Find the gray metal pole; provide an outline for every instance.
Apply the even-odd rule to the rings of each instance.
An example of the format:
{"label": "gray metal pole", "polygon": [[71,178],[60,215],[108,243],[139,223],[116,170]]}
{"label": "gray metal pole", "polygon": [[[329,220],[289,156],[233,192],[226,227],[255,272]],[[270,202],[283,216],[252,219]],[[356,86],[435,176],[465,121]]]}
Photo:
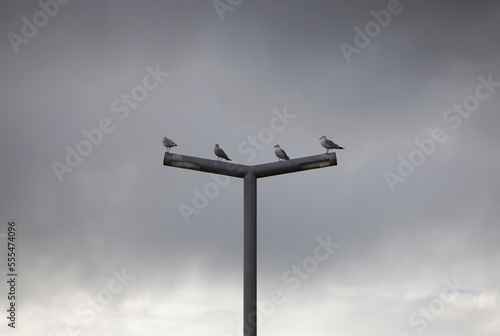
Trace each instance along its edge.
{"label": "gray metal pole", "polygon": [[164,165],[169,166],[229,176],[244,178],[244,307],[243,336],[257,336],[257,330],[257,179],[265,177],[320,168],[337,165],[336,153],[327,153],[277,162],[268,163],[254,166],[249,166],[200,158],[166,152],[164,158]]}
{"label": "gray metal pole", "polygon": [[244,336],[257,336],[257,180],[255,175],[250,172],[244,176],[244,315],[243,332]]}

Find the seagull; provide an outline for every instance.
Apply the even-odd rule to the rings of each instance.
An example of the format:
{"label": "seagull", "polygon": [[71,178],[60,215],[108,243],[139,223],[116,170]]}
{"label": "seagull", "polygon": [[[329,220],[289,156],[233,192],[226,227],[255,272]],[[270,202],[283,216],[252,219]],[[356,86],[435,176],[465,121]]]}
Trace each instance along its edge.
{"label": "seagull", "polygon": [[177,146],[177,144],[171,140],[166,137],[163,137],[163,145],[167,148],[167,152],[169,152],[170,148],[176,146]]}
{"label": "seagull", "polygon": [[289,158],[286,153],[283,149],[281,149],[279,145],[275,145],[275,151],[274,149],[275,154],[279,159],[279,161],[284,160],[289,160]]}
{"label": "seagull", "polygon": [[326,138],[326,136],[322,136],[319,140],[321,141],[321,145],[327,150],[326,153],[328,153],[330,149],[344,149],[344,148],[336,144],[332,141]]}
{"label": "seagull", "polygon": [[221,158],[222,158],[228,161],[232,161],[232,160],[228,158],[228,157],[225,153],[219,146],[219,144],[216,144],[214,148],[214,152],[217,157],[218,157],[219,162]]}

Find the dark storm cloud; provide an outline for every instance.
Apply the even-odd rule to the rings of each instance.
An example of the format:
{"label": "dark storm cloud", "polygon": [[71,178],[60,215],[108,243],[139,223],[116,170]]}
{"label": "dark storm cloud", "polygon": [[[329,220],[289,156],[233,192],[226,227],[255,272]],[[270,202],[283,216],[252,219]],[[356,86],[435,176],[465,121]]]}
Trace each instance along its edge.
{"label": "dark storm cloud", "polygon": [[[409,315],[440,292],[443,280],[456,278],[470,289],[437,318],[445,330],[461,334],[449,316],[474,323],[466,316],[497,314],[498,252],[494,239],[498,232],[497,131],[499,92],[495,91],[455,130],[443,118],[445,111],[474,93],[481,76],[500,81],[497,19],[499,7],[493,0],[475,4],[464,1],[401,1],[402,10],[348,64],[339,43],[354,43],[356,25],[362,29],[374,18],[370,12],[387,9],[388,1],[329,2],[325,1],[243,1],[220,20],[212,2],[160,1],[70,1],[15,54],[7,33],[22,34],[23,16],[31,20],[41,7],[35,2],[2,2],[0,88],[2,105],[0,129],[1,222],[16,217],[20,226],[21,270],[26,279],[22,289],[23,304],[38,331],[57,333],[75,319],[86,332],[121,325],[107,334],[131,333],[148,318],[155,325],[140,331],[150,333],[161,330],[176,334],[212,325],[202,317],[212,316],[218,327],[211,334],[235,333],[240,313],[242,244],[242,180],[232,179],[187,225],[178,205],[193,206],[193,197],[213,180],[209,175],[162,166],[163,156],[162,137],[166,135],[178,144],[174,152],[214,159],[213,146],[217,142],[236,163],[253,164],[275,161],[272,145],[279,143],[292,158],[323,152],[318,139],[323,134],[348,149],[338,152],[339,166],[259,181],[259,298],[263,300],[276,288],[284,290],[288,298],[263,325],[270,332],[278,330],[278,321],[296,324],[297,305],[308,307],[304,329],[329,335],[330,311],[340,312],[346,333],[353,325],[376,323],[384,332],[396,335],[400,330],[417,331],[407,323]],[[105,288],[114,271],[124,267],[136,278],[87,326],[75,312],[78,305]],[[388,171],[397,173],[399,156],[406,158],[419,147],[413,141],[427,139],[436,127],[444,129],[447,139],[392,192],[383,174]],[[86,139],[82,131],[98,128],[102,119],[109,118],[115,127],[60,183],[51,165],[55,160],[64,164],[68,146],[76,150],[78,143]],[[142,83],[148,67],[157,67],[170,74],[122,121],[110,106]],[[342,245],[294,290],[282,278],[285,273],[314,255],[319,240],[329,237]],[[274,108],[296,116],[260,150],[252,161],[237,146],[270,126]],[[480,326],[482,335],[493,335],[499,331]],[[129,321],[117,323],[114,313]],[[48,316],[35,313],[43,306]]]}

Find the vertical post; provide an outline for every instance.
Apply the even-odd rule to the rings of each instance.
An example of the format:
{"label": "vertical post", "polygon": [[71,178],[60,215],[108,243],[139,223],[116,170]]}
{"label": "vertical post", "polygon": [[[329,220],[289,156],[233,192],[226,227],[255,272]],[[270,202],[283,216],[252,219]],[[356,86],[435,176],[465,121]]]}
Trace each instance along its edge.
{"label": "vertical post", "polygon": [[266,177],[337,165],[336,154],[332,153],[316,155],[289,160],[285,162],[275,162],[253,166],[249,166],[217,161],[166,152],[164,158],[164,165],[169,166],[235,177],[244,178],[244,275],[244,297],[243,336],[257,336],[257,178]]}
{"label": "vertical post", "polygon": [[244,308],[243,331],[243,336],[257,336],[257,244],[257,180],[255,175],[251,171],[244,176]]}

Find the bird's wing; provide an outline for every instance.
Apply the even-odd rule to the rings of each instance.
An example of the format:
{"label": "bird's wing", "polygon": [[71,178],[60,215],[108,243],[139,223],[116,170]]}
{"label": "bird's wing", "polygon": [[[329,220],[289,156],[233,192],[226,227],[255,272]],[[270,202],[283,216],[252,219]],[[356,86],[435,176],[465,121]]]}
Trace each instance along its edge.
{"label": "bird's wing", "polygon": [[332,147],[336,147],[339,146],[332,141],[328,139],[325,139],[325,144],[327,144],[327,145]]}
{"label": "bird's wing", "polygon": [[227,156],[223,149],[221,149],[220,147],[218,148],[217,149],[216,155],[222,158],[227,159]]}
{"label": "bird's wing", "polygon": [[176,146],[175,142],[174,142],[170,139],[166,138],[168,139],[165,139],[164,144],[165,146],[170,147]]}

